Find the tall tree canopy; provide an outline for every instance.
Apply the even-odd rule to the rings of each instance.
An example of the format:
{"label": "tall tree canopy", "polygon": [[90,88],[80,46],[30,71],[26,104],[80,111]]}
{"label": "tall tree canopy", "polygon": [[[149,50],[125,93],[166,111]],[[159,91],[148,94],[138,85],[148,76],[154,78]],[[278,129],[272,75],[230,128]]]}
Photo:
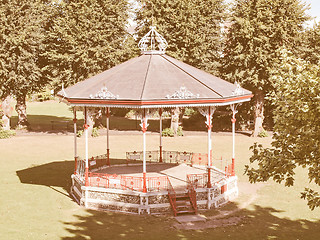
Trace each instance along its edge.
{"label": "tall tree canopy", "polygon": [[25,97],[29,94],[40,89],[46,84],[42,76],[42,72],[41,63],[44,50],[45,33],[44,28],[48,22],[48,18],[51,14],[50,5],[44,3],[36,0],[31,1],[21,0],[1,0],[0,3],[0,94],[2,99],[9,95],[15,95],[17,102],[16,108],[19,118],[18,125],[27,125]]}
{"label": "tall tree canopy", "polygon": [[[284,182],[286,186],[292,186],[294,182],[295,169],[300,166],[308,169],[308,176],[310,181],[320,185],[320,72],[319,67],[293,57],[286,51],[283,50],[281,64],[275,75],[271,78],[276,90],[269,95],[270,100],[275,107],[274,112],[274,134],[271,148],[263,148],[263,146],[255,144],[252,148],[254,153],[250,160],[251,163],[258,163],[256,167],[250,166],[246,166],[246,172],[249,177],[250,182],[255,182],[266,181],[271,178],[279,183]],[[302,197],[307,199],[309,207],[313,209],[320,206],[320,197],[319,193],[311,189],[306,188],[305,192],[302,193]]]}
{"label": "tall tree canopy", "polygon": [[236,81],[241,83],[245,87],[253,91],[255,95],[255,106],[254,115],[255,125],[254,136],[256,136],[263,130],[264,110],[264,100],[265,94],[273,90],[274,87],[271,80],[271,72],[277,68],[277,60],[279,57],[276,50],[283,46],[296,53],[301,45],[300,37],[303,30],[303,25],[308,18],[305,12],[307,5],[299,0],[235,0],[232,10],[231,21],[224,50],[224,63],[222,69],[225,77],[231,81]]}
{"label": "tall tree canopy", "polygon": [[127,32],[127,25],[130,7],[126,0],[106,0],[102,1],[96,0],[76,0],[72,1],[61,1],[56,6],[58,11],[56,16],[53,21],[51,29],[48,34],[46,56],[48,63],[46,68],[47,76],[55,89],[59,89],[62,83],[66,85],[71,85],[107,69],[134,56],[136,44],[131,36]]}
{"label": "tall tree canopy", "polygon": [[140,38],[148,31],[151,25],[156,26],[157,30],[168,42],[167,53],[172,56],[193,66],[203,69],[214,74],[218,74],[218,68],[220,60],[221,48],[221,29],[220,25],[225,17],[225,6],[223,0],[196,0],[192,1],[186,0],[142,0],[138,1],[141,6],[137,14],[137,27]]}
{"label": "tall tree canopy", "polygon": [[306,30],[303,34],[304,42],[303,46],[304,46],[303,50],[304,54],[302,55],[304,59],[308,61],[313,64],[320,64],[320,23],[315,23],[312,27]]}

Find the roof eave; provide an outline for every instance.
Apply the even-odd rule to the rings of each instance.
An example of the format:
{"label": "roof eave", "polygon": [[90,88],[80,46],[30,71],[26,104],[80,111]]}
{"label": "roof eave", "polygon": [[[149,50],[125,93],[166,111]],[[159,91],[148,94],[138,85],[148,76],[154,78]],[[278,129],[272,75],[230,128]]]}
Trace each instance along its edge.
{"label": "roof eave", "polygon": [[178,99],[156,100],[130,100],[108,99],[89,99],[69,98],[61,95],[57,95],[62,101],[72,106],[102,107],[128,108],[157,108],[162,107],[162,108],[185,107],[193,107],[216,106],[222,106],[250,101],[253,96],[253,93],[248,95],[236,96],[227,98],[211,99]]}

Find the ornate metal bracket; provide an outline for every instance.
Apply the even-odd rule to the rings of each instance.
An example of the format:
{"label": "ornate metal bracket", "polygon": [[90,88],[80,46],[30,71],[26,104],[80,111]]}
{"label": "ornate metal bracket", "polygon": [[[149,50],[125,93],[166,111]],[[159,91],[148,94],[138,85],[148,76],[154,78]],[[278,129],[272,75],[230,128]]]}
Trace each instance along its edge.
{"label": "ornate metal bracket", "polygon": [[236,87],[234,91],[232,93],[233,96],[239,96],[244,94],[244,90],[243,90],[238,82],[235,82],[234,84]]}
{"label": "ornate metal bracket", "polygon": [[211,106],[210,107],[204,108],[198,108],[198,109],[200,113],[201,114],[206,117],[206,122],[205,122],[208,128],[211,129],[212,127],[212,117],[214,112],[216,108],[217,107]]}
{"label": "ornate metal bracket", "polygon": [[155,29],[156,28],[155,26],[151,26],[150,28],[151,30],[143,37],[141,39],[138,44],[138,46],[140,49],[142,53],[149,53],[147,52],[153,53],[157,53],[164,54],[168,44],[164,37],[158,33]]}
{"label": "ornate metal bracket", "polygon": [[174,92],[174,94],[170,96],[171,95],[167,95],[166,98],[169,99],[186,99],[199,98],[200,95],[198,94],[196,95],[191,92],[185,87],[180,87],[180,89]]}
{"label": "ornate metal bracket", "polygon": [[92,95],[90,95],[90,98],[93,99],[115,99],[119,98],[119,95],[115,95],[109,91],[108,92],[107,86],[106,88],[105,86],[101,88],[101,90],[97,92],[94,96]]}

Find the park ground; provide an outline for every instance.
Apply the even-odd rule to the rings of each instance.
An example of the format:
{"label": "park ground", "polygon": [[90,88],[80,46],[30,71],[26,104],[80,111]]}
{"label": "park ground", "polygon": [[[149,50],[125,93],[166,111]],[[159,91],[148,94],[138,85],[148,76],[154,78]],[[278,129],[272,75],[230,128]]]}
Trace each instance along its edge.
{"label": "park ground", "polygon": [[[146,216],[132,215],[109,212],[102,212],[86,209],[77,205],[69,196],[70,180],[74,165],[73,158],[73,135],[69,132],[62,130],[62,125],[53,130],[51,121],[72,120],[72,113],[65,104],[50,101],[43,103],[36,102],[28,104],[29,119],[32,127],[31,131],[19,131],[14,138],[0,140],[0,159],[1,163],[0,174],[0,240],[16,239],[131,239],[193,239],[286,239],[313,240],[320,239],[320,208],[312,211],[308,208],[305,201],[300,198],[300,193],[307,186],[314,186],[307,181],[306,169],[297,169],[295,185],[289,188],[270,181],[266,183],[250,184],[244,173],[244,165],[249,164],[249,159],[251,155],[249,148],[255,142],[261,143],[265,146],[270,146],[271,137],[261,138],[253,138],[239,132],[236,137],[236,173],[239,178],[240,195],[237,199],[221,208],[199,213],[208,218],[207,223],[179,224],[172,215]],[[136,124],[132,122],[126,131],[116,130],[119,119],[114,117],[110,139],[111,157],[117,159],[125,158],[125,151],[142,150],[142,137],[137,130],[133,129]],[[205,153],[207,148],[207,140],[205,132],[186,132],[184,137],[164,138],[164,150],[172,150],[200,152]],[[231,159],[232,138],[230,133],[222,132],[213,132],[213,150],[215,158]],[[90,155],[105,154],[106,138],[103,134],[98,137],[90,138],[89,143]],[[151,150],[157,149],[159,140],[157,132],[150,132],[147,137],[147,148]],[[80,156],[84,155],[84,137],[79,139]],[[13,116],[12,123],[16,121],[17,117]]]}

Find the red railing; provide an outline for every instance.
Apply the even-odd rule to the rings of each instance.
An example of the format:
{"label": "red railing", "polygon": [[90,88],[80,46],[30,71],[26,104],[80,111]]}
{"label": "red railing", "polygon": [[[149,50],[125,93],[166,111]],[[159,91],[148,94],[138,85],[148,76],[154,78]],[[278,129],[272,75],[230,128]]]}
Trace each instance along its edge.
{"label": "red railing", "polygon": [[[97,173],[89,172],[89,186],[94,187],[99,187],[119,189],[124,189],[122,190],[128,189],[136,191],[143,191],[143,177],[127,176],[117,175],[115,174],[113,175],[101,173]],[[167,190],[168,188],[169,181],[167,176],[162,176],[158,177],[146,177],[147,187],[147,191],[156,191]]]}
{"label": "red railing", "polygon": [[190,179],[188,175],[187,176],[187,185],[188,193],[192,206],[195,211],[196,215],[197,213],[197,196],[196,196],[197,194],[195,190],[195,187],[193,183]]}
{"label": "red railing", "polygon": [[176,199],[176,193],[170,181],[168,181],[168,194],[170,203],[174,213],[174,216],[177,216],[177,212]]}
{"label": "red railing", "polygon": [[225,173],[226,177],[235,176],[235,173],[233,164],[230,164],[226,166],[225,169]]}
{"label": "red railing", "polygon": [[194,188],[205,188],[207,187],[208,179],[208,174],[206,173],[202,174],[188,174],[187,176],[187,180],[191,183],[193,184]]}

